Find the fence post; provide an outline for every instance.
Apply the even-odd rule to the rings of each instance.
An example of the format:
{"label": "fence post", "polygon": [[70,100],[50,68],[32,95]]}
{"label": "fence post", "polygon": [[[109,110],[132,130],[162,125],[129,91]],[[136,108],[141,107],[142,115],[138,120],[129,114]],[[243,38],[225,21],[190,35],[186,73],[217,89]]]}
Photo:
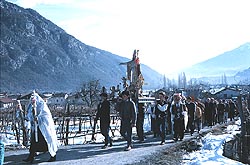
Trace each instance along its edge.
{"label": "fence post", "polygon": [[67,115],[66,120],[66,135],[65,139],[66,137],[65,141],[65,145],[68,145],[68,140],[69,130],[70,116],[69,118],[70,114],[70,107],[68,103],[67,105],[67,113],[66,117]]}
{"label": "fence post", "polygon": [[240,115],[241,123],[241,135],[240,137],[241,141],[240,139],[241,145],[240,143],[241,149],[241,151],[239,155],[240,155],[240,161],[244,163],[249,163],[248,160],[248,146],[249,144],[247,142],[248,135],[246,134],[247,130],[247,119],[246,112],[245,112],[247,109],[248,105],[244,105],[244,108],[242,105],[242,98],[241,94],[238,98],[238,107]]}
{"label": "fence post", "polygon": [[78,132],[81,133],[82,121],[81,115],[79,118],[79,128]]}

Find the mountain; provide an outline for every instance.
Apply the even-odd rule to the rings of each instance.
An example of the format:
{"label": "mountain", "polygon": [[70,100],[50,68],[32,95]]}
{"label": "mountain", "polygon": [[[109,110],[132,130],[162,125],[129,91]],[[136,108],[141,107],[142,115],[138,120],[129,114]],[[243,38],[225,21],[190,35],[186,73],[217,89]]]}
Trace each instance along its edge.
{"label": "mountain", "polygon": [[246,84],[250,84],[250,66],[249,68],[237,73],[234,77],[235,81],[239,82],[240,83]]}
{"label": "mountain", "polygon": [[194,65],[183,70],[187,76],[192,77],[198,78],[203,77],[220,77],[225,74],[227,76],[233,76],[237,73],[246,69],[250,67],[250,43],[246,43],[233,50],[224,53],[215,57],[202,62]]}
{"label": "mountain", "polygon": [[[0,91],[21,92],[29,90],[37,89],[41,91],[75,91],[80,89],[82,83],[94,80],[100,80],[100,84],[106,87],[115,86],[121,83],[121,78],[126,75],[126,67],[118,64],[121,62],[126,62],[131,60],[85,44],[81,42],[74,37],[68,34],[62,29],[42,16],[34,10],[30,9],[25,9],[14,4],[2,0],[0,1],[1,13],[1,36],[0,59]],[[147,66],[142,64],[141,70],[145,80],[149,85],[143,88],[158,88],[162,83],[163,76]],[[131,49],[131,59],[133,51]]]}

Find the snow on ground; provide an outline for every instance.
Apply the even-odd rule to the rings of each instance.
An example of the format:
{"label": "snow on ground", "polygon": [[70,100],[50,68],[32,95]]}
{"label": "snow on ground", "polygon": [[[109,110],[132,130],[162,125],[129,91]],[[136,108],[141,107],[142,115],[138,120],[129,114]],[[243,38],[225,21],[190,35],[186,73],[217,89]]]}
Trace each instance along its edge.
{"label": "snow on ground", "polygon": [[193,152],[189,154],[183,156],[183,164],[186,165],[243,165],[243,163],[236,161],[233,160],[223,156],[223,143],[232,139],[234,134],[241,133],[237,130],[239,130],[240,121],[238,121],[233,125],[229,125],[226,130],[227,133],[220,135],[213,135],[210,133],[206,135],[206,136],[202,138],[202,146],[201,150]]}

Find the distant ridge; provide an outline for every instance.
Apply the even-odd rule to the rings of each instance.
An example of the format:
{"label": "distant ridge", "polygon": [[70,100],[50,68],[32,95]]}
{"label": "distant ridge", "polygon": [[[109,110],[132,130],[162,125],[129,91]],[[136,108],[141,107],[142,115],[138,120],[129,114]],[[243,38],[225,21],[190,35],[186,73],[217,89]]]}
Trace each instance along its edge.
{"label": "distant ridge", "polygon": [[224,74],[228,76],[233,76],[237,73],[246,69],[250,67],[250,42],[248,42],[244,44],[235,49],[232,50],[224,53],[215,57],[202,62],[194,65],[183,70],[189,77],[197,78],[204,77],[213,77],[220,76]]}

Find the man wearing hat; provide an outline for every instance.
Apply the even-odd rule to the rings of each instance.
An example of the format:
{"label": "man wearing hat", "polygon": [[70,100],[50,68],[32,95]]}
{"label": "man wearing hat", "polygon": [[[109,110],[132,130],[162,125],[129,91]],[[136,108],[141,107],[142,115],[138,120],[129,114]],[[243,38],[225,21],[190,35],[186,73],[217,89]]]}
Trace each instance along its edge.
{"label": "man wearing hat", "polygon": [[108,97],[107,93],[103,93],[100,95],[102,99],[100,104],[98,105],[98,109],[95,120],[97,121],[100,117],[100,129],[101,133],[104,137],[105,139],[105,143],[102,149],[104,149],[108,147],[108,143],[110,143],[110,148],[112,145],[112,140],[109,135],[110,121],[110,103],[107,99]]}
{"label": "man wearing hat", "polygon": [[131,100],[129,96],[130,96],[129,91],[123,91],[122,94],[122,102],[120,103],[119,110],[119,114],[121,118],[121,128],[120,132],[123,137],[124,137],[127,142],[127,146],[125,149],[125,151],[127,151],[131,150],[132,144],[132,127],[136,126],[135,125],[136,119],[136,110],[135,103]]}

